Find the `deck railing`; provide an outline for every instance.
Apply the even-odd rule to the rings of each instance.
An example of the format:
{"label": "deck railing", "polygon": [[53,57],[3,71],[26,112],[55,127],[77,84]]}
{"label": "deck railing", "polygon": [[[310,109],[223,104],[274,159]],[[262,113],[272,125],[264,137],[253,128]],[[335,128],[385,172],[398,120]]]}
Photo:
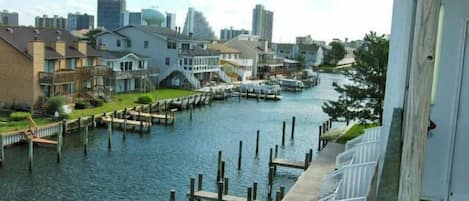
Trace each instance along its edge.
{"label": "deck railing", "polygon": [[381,143],[380,131],[381,127],[368,129],[366,129],[365,134],[360,137],[350,141],[346,145],[346,151],[338,155],[336,159],[336,171],[324,177],[322,181],[320,196],[320,201],[330,201],[334,200],[349,201],[365,201],[371,186],[372,179],[375,173],[381,149],[379,147]]}
{"label": "deck railing", "polygon": [[[29,129],[23,129],[25,130],[15,131],[3,134],[1,137],[3,138],[3,146],[11,145],[12,144],[17,143],[26,139],[25,132]],[[47,126],[38,127],[38,129],[37,133],[38,137],[47,137],[55,135],[61,132],[62,132],[62,123],[53,123],[55,124],[45,125]]]}

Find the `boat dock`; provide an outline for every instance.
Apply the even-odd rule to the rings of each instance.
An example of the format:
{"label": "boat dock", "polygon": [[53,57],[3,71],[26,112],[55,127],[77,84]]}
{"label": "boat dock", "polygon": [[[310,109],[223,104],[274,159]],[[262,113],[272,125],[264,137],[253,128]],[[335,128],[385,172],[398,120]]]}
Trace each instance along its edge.
{"label": "boat dock", "polygon": [[307,163],[308,162],[296,161],[289,161],[285,159],[281,159],[275,158],[277,159],[273,159],[271,164],[275,167],[276,166],[280,166],[292,168],[301,169],[305,169],[305,163]]}
{"label": "boat dock", "polygon": [[123,119],[115,118],[108,116],[103,116],[105,117],[101,117],[101,121],[107,124],[116,125],[118,125],[125,129],[126,131],[129,126],[132,126],[135,131],[136,127],[140,127],[140,131],[142,131],[144,127],[145,128],[149,130],[151,127],[151,122],[145,122],[142,120],[140,121]]}
{"label": "boat dock", "polygon": [[151,120],[149,121],[153,123],[156,119],[158,123],[169,121],[168,122],[173,125],[176,118],[173,110],[170,114],[165,113],[165,114],[146,113],[133,111],[129,111],[128,114],[134,117],[134,119],[135,119],[140,116],[141,117],[146,118]]}
{"label": "boat dock", "polygon": [[[194,199],[210,200],[217,201],[218,199],[218,194],[213,192],[202,191],[198,191],[194,193]],[[229,195],[223,195],[222,200],[225,201],[248,201],[248,199],[246,198]],[[256,200],[251,200],[254,201]]]}

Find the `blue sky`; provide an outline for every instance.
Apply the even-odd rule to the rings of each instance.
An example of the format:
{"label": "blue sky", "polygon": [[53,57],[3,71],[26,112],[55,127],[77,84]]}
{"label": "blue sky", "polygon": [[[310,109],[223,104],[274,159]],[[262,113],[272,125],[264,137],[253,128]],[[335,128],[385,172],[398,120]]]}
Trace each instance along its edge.
{"label": "blue sky", "polygon": [[[311,34],[314,39],[329,41],[333,38],[340,38],[359,39],[371,30],[386,34],[390,32],[392,13],[392,0],[127,0],[127,9],[131,11],[137,11],[155,6],[161,11],[176,13],[177,26],[183,26],[188,7],[193,7],[197,10],[202,11],[217,35],[222,28],[229,27],[251,29],[252,10],[257,3],[263,4],[269,10],[274,11],[274,32],[273,36],[274,42],[294,42],[295,36]],[[20,24],[30,25],[34,24],[34,17],[42,14],[66,16],[70,12],[81,12],[96,15],[97,0],[0,0],[0,9],[6,9],[20,13]]]}

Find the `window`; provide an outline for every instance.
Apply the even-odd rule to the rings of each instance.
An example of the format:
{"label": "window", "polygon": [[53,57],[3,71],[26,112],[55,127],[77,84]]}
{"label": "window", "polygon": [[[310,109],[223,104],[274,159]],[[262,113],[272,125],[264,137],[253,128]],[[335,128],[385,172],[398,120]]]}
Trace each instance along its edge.
{"label": "window", "polygon": [[172,41],[168,41],[167,44],[167,48],[170,49],[176,49],[176,42]]}
{"label": "window", "polygon": [[121,71],[124,71],[124,62],[120,62],[120,67]]}
{"label": "window", "polygon": [[180,48],[185,49],[190,49],[190,44],[186,43],[185,43],[181,45],[182,47]]}
{"label": "window", "polygon": [[189,65],[192,65],[193,61],[192,59],[189,59]]}
{"label": "window", "polygon": [[139,61],[139,68],[142,69],[143,69],[145,65],[145,61]]}
{"label": "window", "polygon": [[88,57],[87,60],[87,66],[93,66],[94,62],[93,57]]}
{"label": "window", "polygon": [[116,40],[116,46],[119,47],[121,46],[121,41],[120,40]]}
{"label": "window", "polygon": [[187,63],[187,58],[184,58],[184,65],[187,65],[188,61]]}
{"label": "window", "polygon": [[148,48],[149,46],[149,41],[144,41],[144,48]]}
{"label": "window", "polygon": [[165,64],[169,66],[170,64],[170,59],[171,58],[167,57],[165,59]]}
{"label": "window", "polygon": [[75,69],[76,65],[76,59],[72,58],[74,59],[67,59],[66,61],[68,70],[69,69]]}
{"label": "window", "polygon": [[55,60],[46,60],[44,67],[44,72],[50,72],[48,73],[54,72],[55,68]]}
{"label": "window", "polygon": [[132,45],[131,40],[127,40],[127,48],[131,48]]}

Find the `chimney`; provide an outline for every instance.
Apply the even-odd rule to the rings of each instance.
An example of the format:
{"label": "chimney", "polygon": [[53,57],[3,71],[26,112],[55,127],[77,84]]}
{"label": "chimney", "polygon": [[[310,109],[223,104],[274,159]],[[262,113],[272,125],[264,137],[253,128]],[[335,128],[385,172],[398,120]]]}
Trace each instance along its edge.
{"label": "chimney", "polygon": [[66,54],[66,45],[64,41],[59,41],[61,40],[55,42],[55,46],[54,48],[56,52],[63,56],[67,55]]}
{"label": "chimney", "polygon": [[263,47],[264,51],[264,52],[268,52],[268,41],[264,41]]}
{"label": "chimney", "polygon": [[45,46],[44,42],[37,40],[35,40],[28,43],[28,48],[27,50],[28,54],[32,56],[33,58],[34,64],[37,64],[34,62],[38,61],[42,61],[43,63],[45,56]]}
{"label": "chimney", "polygon": [[77,43],[77,47],[78,51],[86,56],[87,56],[87,42],[85,41],[80,41]]}

